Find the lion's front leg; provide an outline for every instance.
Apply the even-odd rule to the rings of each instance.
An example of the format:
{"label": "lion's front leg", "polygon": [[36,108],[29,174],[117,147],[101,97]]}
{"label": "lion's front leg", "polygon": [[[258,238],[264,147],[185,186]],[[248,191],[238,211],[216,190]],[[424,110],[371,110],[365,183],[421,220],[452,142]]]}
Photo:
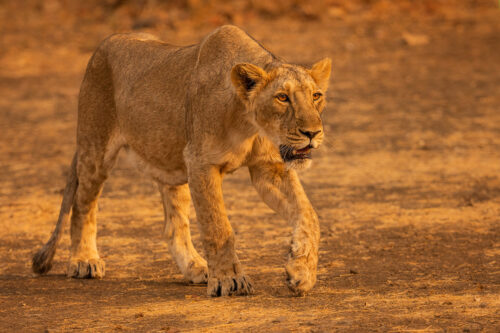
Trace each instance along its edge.
{"label": "lion's front leg", "polygon": [[275,211],[290,222],[294,228],[288,262],[286,263],[287,284],[290,289],[300,296],[312,288],[315,284],[318,258],[319,233],[319,225],[318,218],[306,195],[295,171],[286,169],[282,163],[266,162],[261,161],[249,166],[250,173],[253,183],[263,200]]}
{"label": "lion's front leg", "polygon": [[208,295],[215,296],[238,295],[247,295],[253,292],[252,284],[243,271],[239,260],[235,252],[235,244],[234,233],[227,217],[223,200],[222,189],[222,176],[219,169],[214,166],[188,167],[189,185],[199,224],[201,228],[202,238],[208,264]]}
{"label": "lion's front leg", "polygon": [[193,283],[206,283],[208,275],[207,270],[207,262],[198,253],[192,244],[189,223],[189,215],[190,195],[188,185],[186,184],[178,186],[170,186],[158,183],[161,194],[165,213],[165,234],[171,255],[186,278]]}

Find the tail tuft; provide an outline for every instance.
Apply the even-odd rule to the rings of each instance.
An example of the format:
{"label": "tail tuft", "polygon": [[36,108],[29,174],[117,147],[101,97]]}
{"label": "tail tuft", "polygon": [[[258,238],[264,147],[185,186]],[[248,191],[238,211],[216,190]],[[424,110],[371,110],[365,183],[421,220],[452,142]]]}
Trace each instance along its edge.
{"label": "tail tuft", "polygon": [[57,246],[56,242],[50,241],[42,247],[33,257],[32,262],[32,269],[34,273],[41,274],[46,274],[52,267],[52,261],[54,257],[56,250],[56,246]]}

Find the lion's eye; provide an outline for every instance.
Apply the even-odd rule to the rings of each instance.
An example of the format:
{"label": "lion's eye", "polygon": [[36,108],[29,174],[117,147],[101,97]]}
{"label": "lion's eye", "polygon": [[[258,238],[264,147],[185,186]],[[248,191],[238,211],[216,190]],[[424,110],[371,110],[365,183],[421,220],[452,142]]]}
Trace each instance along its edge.
{"label": "lion's eye", "polygon": [[289,99],[288,95],[284,94],[285,93],[281,93],[276,96],[276,97],[279,101],[284,102],[288,102],[289,100]]}
{"label": "lion's eye", "polygon": [[315,101],[319,100],[322,95],[321,93],[317,92],[313,94],[313,100],[315,100]]}

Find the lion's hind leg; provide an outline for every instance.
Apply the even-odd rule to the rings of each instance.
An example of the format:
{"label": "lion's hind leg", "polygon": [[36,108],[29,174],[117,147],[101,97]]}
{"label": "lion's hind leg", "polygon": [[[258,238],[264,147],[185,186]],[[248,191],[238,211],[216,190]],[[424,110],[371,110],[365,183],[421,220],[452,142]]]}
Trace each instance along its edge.
{"label": "lion's hind leg", "polygon": [[97,199],[101,192],[105,177],[100,174],[99,170],[94,173],[91,171],[97,168],[94,162],[87,161],[87,163],[79,163],[78,168],[78,177],[79,185],[72,211],[71,226],[71,257],[69,262],[67,274],[69,277],[82,278],[103,278],[105,271],[104,263],[100,258],[97,250],[96,239],[96,234],[97,228],[96,223]]}
{"label": "lion's hind leg", "polygon": [[208,274],[207,263],[198,253],[192,244],[189,223],[189,216],[190,194],[188,185],[171,186],[159,184],[159,188],[161,193],[165,214],[165,234],[169,249],[172,256],[185,278],[194,283],[206,283]]}
{"label": "lion's hind leg", "polygon": [[78,108],[77,145],[77,175],[78,185],[72,209],[71,226],[70,230],[71,240],[71,257],[69,262],[67,274],[71,277],[82,278],[100,278],[104,276],[104,263],[100,258],[97,250],[96,241],[97,228],[96,223],[97,201],[104,183],[115,162],[119,151],[125,144],[125,139],[121,136],[118,126],[111,69],[107,57],[105,41],[95,53],[89,62],[86,73],[81,85]]}
{"label": "lion's hind leg", "polygon": [[96,241],[97,227],[96,221],[97,205],[97,201],[102,189],[104,182],[115,163],[118,152],[122,146],[119,138],[111,139],[111,138],[103,142],[99,140],[79,146],[78,155],[77,173],[78,179],[78,187],[72,210],[71,225],[71,256],[68,268],[67,275],[71,277],[80,278],[103,278],[105,271],[104,261],[100,259],[97,249]]}

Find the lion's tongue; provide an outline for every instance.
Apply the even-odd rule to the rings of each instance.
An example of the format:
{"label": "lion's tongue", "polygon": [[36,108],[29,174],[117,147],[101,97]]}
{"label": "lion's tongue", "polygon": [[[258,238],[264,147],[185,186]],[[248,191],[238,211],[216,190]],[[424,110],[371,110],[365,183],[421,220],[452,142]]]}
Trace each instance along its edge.
{"label": "lion's tongue", "polygon": [[306,147],[295,151],[296,154],[304,154],[309,152],[310,151],[310,147],[308,146]]}

